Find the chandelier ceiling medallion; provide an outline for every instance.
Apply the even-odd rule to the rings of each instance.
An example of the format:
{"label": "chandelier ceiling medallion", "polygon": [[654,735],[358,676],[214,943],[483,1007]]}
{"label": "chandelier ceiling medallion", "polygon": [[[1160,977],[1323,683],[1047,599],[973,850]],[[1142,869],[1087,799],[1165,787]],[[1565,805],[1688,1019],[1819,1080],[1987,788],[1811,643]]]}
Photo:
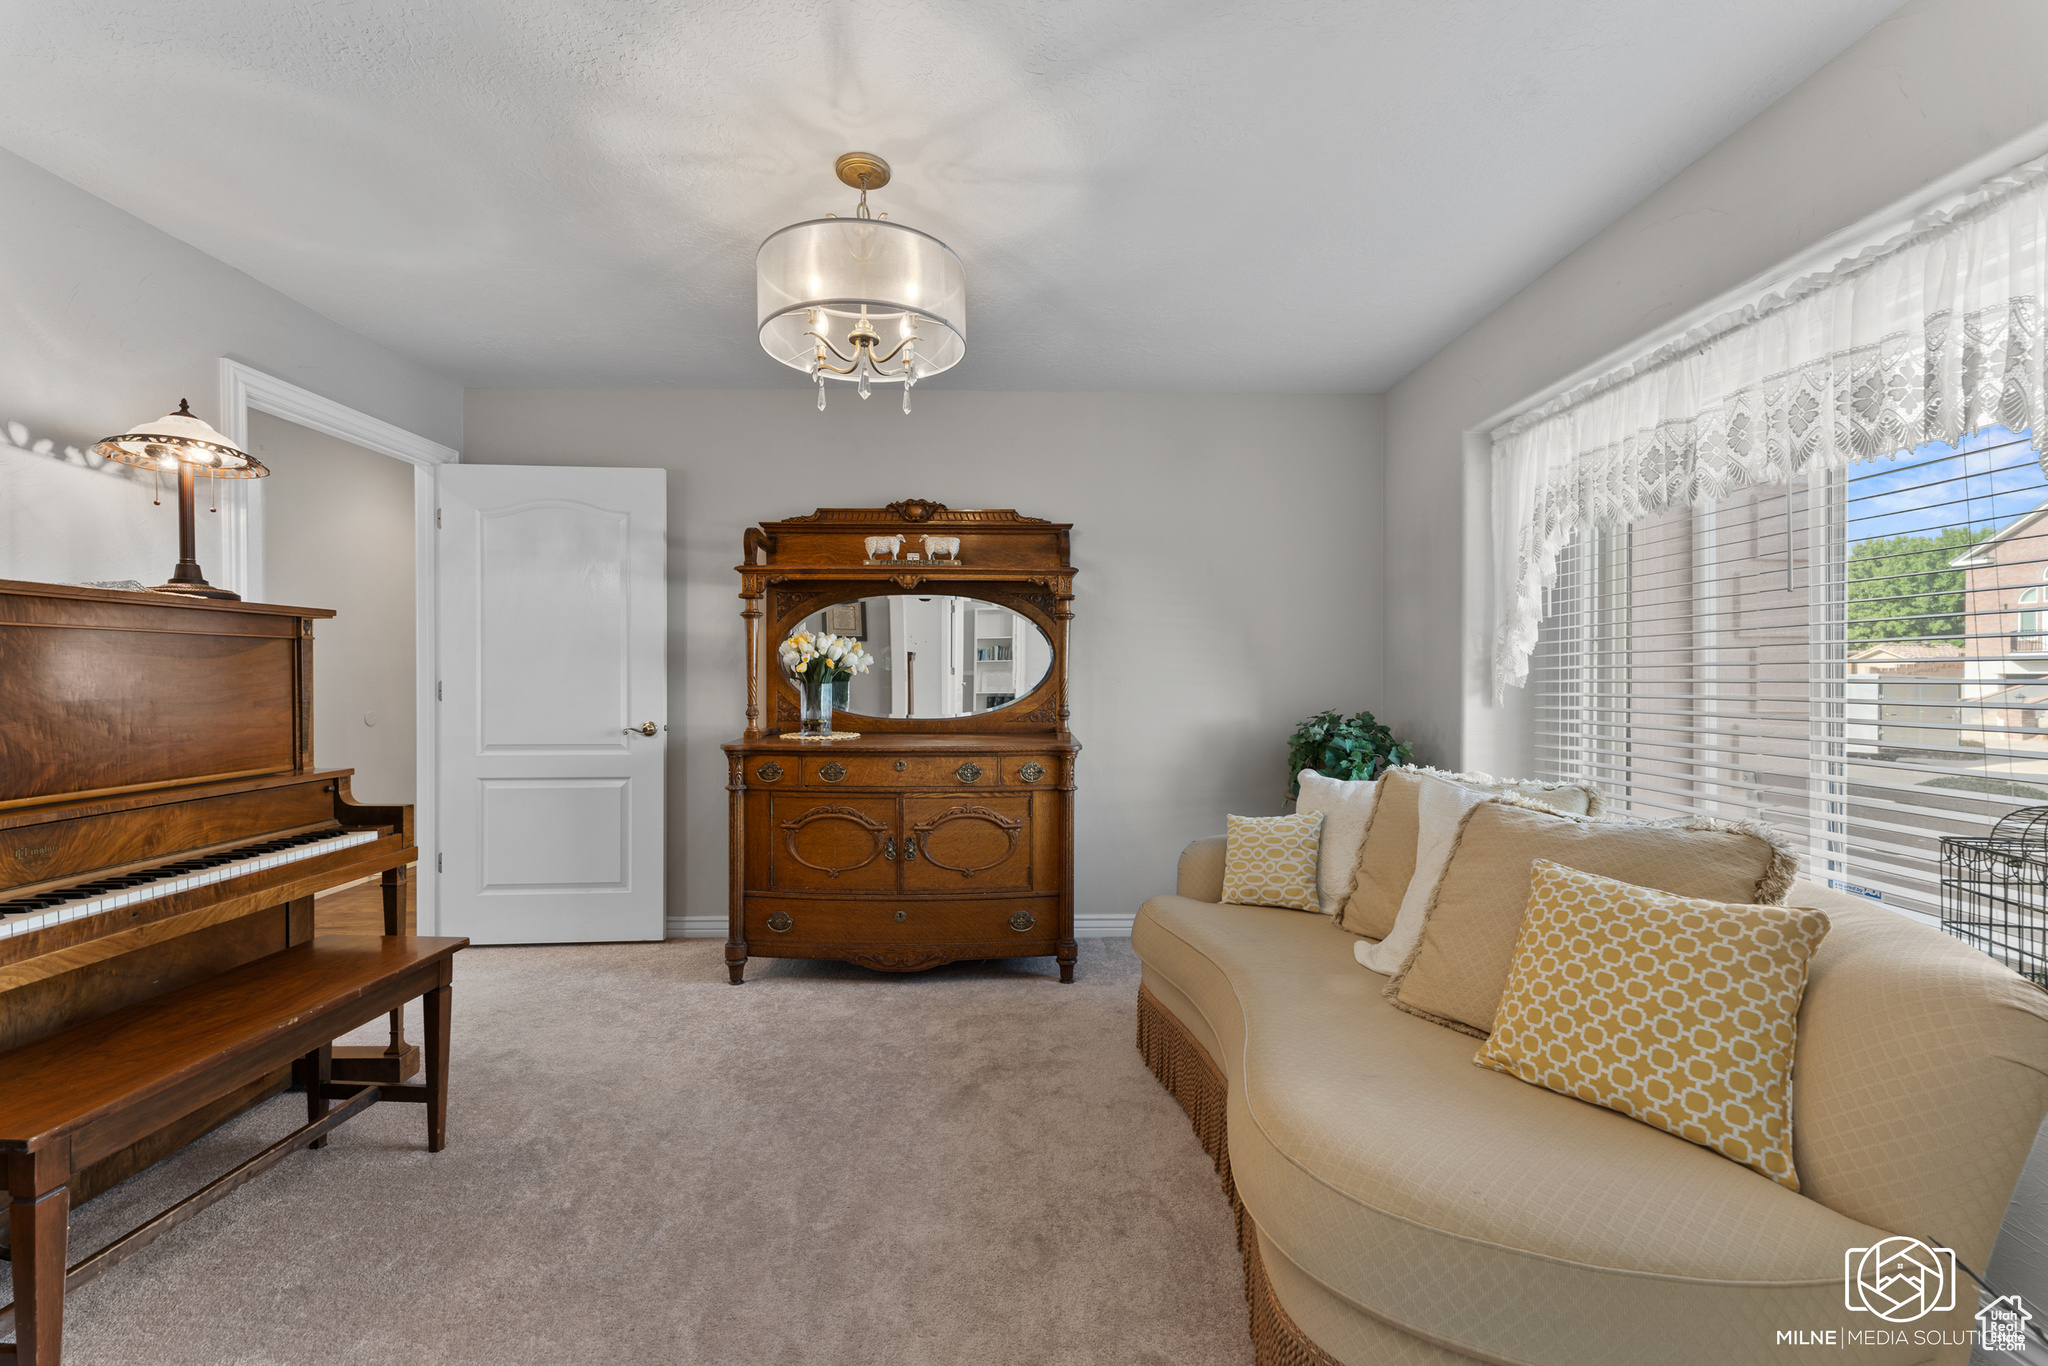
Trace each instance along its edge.
{"label": "chandelier ceiling medallion", "polygon": [[965,348],[965,284],[960,259],[946,244],[923,232],[870,214],[866,194],[889,183],[888,163],[868,152],[848,152],[834,163],[839,180],[861,192],[853,218],[828,216],[791,225],[766,238],[757,254],[757,314],[761,345],[776,360],[811,375],[818,386],[818,409],[825,409],[827,378],[854,383],[865,400],[876,382],[904,385],[903,412],[910,413],[910,387],[959,363]]}

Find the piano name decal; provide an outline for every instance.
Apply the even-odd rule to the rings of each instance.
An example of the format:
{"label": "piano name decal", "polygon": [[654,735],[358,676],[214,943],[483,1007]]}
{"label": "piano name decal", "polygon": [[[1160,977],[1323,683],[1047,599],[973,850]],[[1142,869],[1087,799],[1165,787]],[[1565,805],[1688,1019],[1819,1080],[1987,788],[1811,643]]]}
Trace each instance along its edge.
{"label": "piano name decal", "polygon": [[57,847],[54,843],[37,846],[19,846],[11,850],[16,862],[23,866],[32,866],[47,861],[56,851]]}

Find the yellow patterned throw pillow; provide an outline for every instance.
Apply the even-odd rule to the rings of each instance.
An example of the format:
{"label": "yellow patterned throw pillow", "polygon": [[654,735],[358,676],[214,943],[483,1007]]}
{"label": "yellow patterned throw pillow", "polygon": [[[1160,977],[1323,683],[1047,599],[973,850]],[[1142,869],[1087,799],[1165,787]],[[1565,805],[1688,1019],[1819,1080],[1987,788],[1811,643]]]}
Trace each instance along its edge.
{"label": "yellow patterned throw pillow", "polygon": [[1231,904],[1318,911],[1318,853],[1324,813],[1318,812],[1263,818],[1229,815],[1222,901]]}
{"label": "yellow patterned throw pillow", "polygon": [[1792,1153],[1791,1082],[1797,1019],[1811,956],[1830,927],[1819,910],[1715,902],[1678,896],[1538,860],[1533,864],[1530,897],[1495,1026],[1474,1061],[1551,1090],[1619,1112],[1714,1150],[1798,1192]]}

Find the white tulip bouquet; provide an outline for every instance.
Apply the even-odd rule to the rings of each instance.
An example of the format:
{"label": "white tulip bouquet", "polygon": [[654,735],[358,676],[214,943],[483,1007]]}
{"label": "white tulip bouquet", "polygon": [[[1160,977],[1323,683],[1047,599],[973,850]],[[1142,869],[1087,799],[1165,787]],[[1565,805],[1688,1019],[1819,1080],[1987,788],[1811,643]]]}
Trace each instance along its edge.
{"label": "white tulip bouquet", "polygon": [[779,648],[780,663],[794,679],[820,687],[868,670],[874,659],[858,641],[850,637],[799,633],[785,640]]}

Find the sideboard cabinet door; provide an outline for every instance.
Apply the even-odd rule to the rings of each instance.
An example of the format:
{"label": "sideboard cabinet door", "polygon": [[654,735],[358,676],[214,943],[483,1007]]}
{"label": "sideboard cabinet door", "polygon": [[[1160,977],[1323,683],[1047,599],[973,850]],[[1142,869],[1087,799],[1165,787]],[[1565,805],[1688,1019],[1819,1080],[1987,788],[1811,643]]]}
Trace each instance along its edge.
{"label": "sideboard cabinet door", "polygon": [[777,891],[890,892],[897,890],[896,805],[893,797],[852,794],[825,796],[773,794],[768,804],[770,888]]}
{"label": "sideboard cabinet door", "polygon": [[1034,838],[1031,795],[978,794],[956,797],[905,797],[903,826],[906,839],[915,841],[916,856],[902,862],[903,886],[906,891],[972,893],[1032,890]]}

